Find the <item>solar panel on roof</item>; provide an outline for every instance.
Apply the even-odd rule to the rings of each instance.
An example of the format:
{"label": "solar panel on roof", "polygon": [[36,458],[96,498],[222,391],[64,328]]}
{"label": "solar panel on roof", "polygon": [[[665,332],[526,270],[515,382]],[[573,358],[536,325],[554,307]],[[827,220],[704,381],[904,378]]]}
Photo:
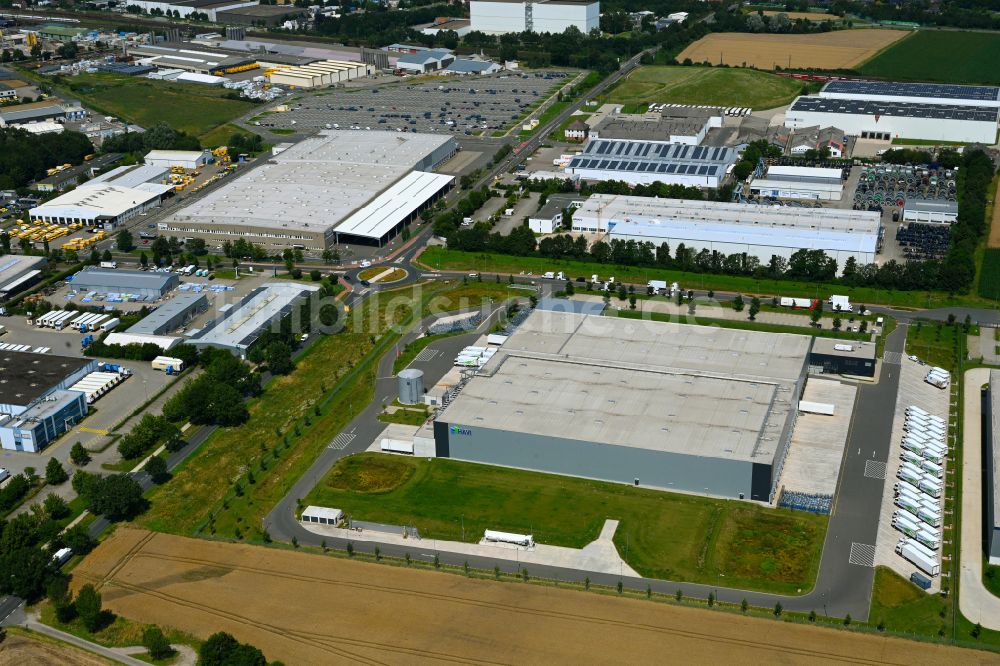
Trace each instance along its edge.
{"label": "solar panel on roof", "polygon": [[701,166],[699,169],[698,173],[699,175],[703,175],[707,174],[708,170],[708,166]]}
{"label": "solar panel on roof", "polygon": [[949,84],[913,83],[870,81],[832,81],[827,84],[824,91],[834,93],[908,97],[940,98],[944,100],[953,99],[980,101],[1000,101],[1000,88],[993,86],[969,86]]}

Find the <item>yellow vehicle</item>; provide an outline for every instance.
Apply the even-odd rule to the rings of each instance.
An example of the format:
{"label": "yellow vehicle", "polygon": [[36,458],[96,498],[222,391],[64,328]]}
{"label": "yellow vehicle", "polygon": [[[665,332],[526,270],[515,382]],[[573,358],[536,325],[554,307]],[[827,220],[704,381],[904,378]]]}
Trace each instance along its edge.
{"label": "yellow vehicle", "polygon": [[89,154],[84,157],[85,162],[86,161],[90,161],[94,159],[95,155],[96,154]]}

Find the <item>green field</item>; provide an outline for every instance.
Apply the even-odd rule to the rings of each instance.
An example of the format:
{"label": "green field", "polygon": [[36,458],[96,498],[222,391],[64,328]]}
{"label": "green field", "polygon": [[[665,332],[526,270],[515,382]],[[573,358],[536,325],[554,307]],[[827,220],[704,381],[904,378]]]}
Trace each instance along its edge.
{"label": "green field", "polygon": [[621,520],[615,539],[619,551],[633,568],[647,576],[795,594],[813,587],[828,518],[807,513],[767,509],[745,502],[720,500],[632,487],[624,485],[441,459],[426,460],[365,453],[344,458],[301,503],[341,508],[353,518],[417,527],[423,539],[463,540],[476,543],[486,528],[533,534],[538,543],[580,548],[597,537],[606,518]]}
{"label": "green field", "polygon": [[1000,84],[1000,33],[951,31],[921,29],[895,43],[861,66],[859,70],[862,74],[892,79],[932,81],[967,84]]}
{"label": "green field", "polygon": [[643,66],[636,70],[612,89],[606,96],[605,101],[626,104],[662,102],[703,105],[740,106],[761,109],[773,108],[790,102],[802,89],[803,83],[752,69],[667,66]]}
{"label": "green field", "polygon": [[981,297],[996,301],[1000,300],[1000,249],[985,249],[979,277],[978,292]]}
{"label": "green field", "polygon": [[876,625],[881,621],[885,623],[886,629],[896,632],[905,632],[935,636],[946,628],[946,619],[941,615],[947,611],[949,603],[939,595],[928,595],[907,580],[886,567],[877,567],[868,622]]}
{"label": "green field", "polygon": [[206,134],[255,108],[252,102],[223,98],[227,90],[209,86],[152,80],[106,73],[77,75],[67,81],[70,96],[78,98],[97,112],[118,117],[146,128],[164,122],[177,129],[196,136]]}
{"label": "green field", "polygon": [[965,335],[962,325],[952,326],[937,322],[916,321],[909,326],[906,342],[906,353],[916,355],[922,360],[932,365],[944,368],[952,372],[955,372],[957,335]]}

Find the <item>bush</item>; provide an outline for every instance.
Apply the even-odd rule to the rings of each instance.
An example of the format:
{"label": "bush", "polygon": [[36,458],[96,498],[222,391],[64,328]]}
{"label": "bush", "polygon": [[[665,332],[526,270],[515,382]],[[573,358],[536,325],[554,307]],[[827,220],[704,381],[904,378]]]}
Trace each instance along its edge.
{"label": "bush", "polygon": [[147,628],[143,631],[142,644],[147,649],[148,655],[154,659],[163,659],[172,655],[174,651],[169,641],[163,633],[158,627],[152,626]]}
{"label": "bush", "polygon": [[60,485],[69,479],[68,475],[62,465],[57,459],[53,457],[48,462],[46,466],[46,482],[50,485]]}

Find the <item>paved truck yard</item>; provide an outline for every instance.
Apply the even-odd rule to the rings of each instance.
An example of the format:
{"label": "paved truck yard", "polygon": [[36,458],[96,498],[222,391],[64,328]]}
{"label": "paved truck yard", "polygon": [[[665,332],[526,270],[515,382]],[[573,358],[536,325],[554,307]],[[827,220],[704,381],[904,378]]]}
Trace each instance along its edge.
{"label": "paved truck yard", "polygon": [[540,103],[553,94],[556,87],[566,84],[572,75],[559,71],[544,71],[527,74],[517,73],[483,77],[447,78],[426,82],[353,89],[349,92],[339,90],[302,98],[287,112],[269,114],[258,121],[261,127],[302,130],[315,129],[369,129],[467,134],[505,130],[528,113],[531,107]]}

